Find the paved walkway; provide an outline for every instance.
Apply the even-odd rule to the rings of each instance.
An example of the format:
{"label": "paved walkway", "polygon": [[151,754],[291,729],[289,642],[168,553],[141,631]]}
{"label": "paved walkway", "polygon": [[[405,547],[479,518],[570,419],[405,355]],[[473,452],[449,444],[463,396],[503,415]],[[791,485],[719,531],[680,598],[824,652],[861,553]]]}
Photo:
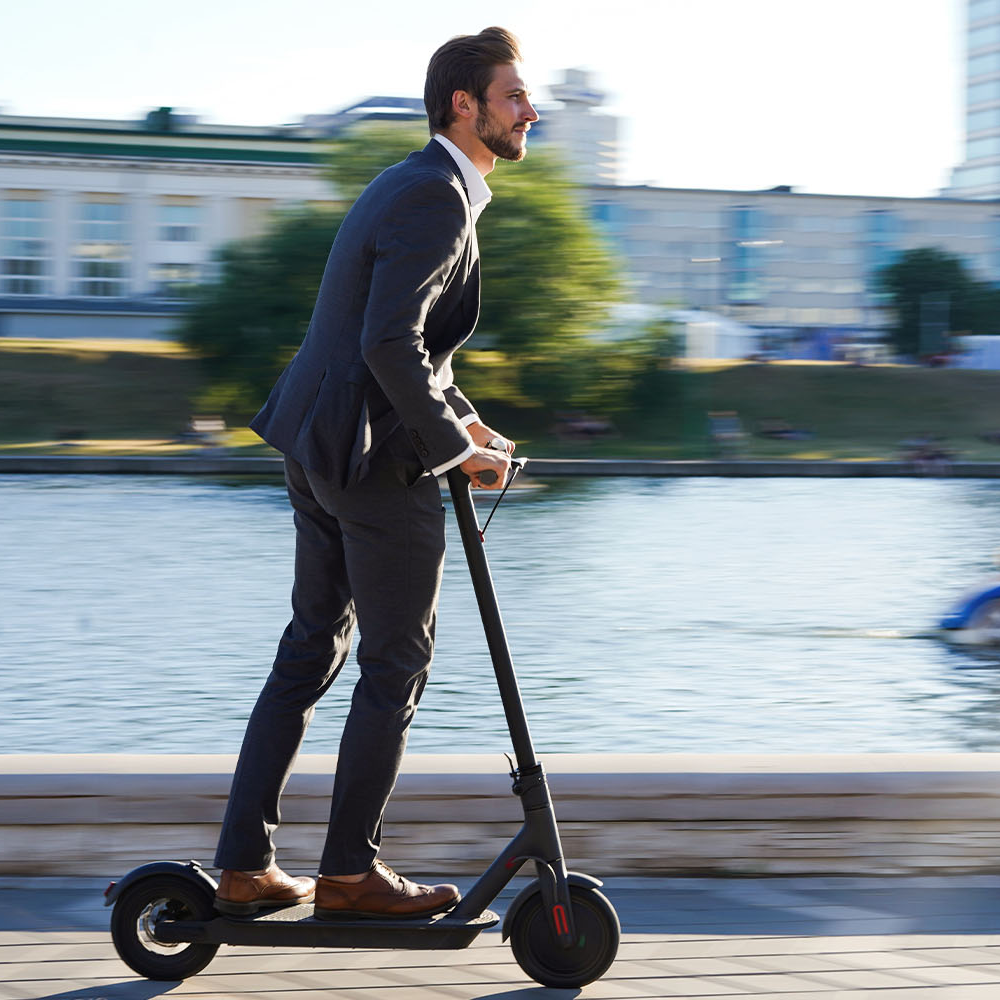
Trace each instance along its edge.
{"label": "paved walkway", "polygon": [[[496,931],[484,933],[469,950],[454,952],[326,951],[223,948],[205,972],[178,985],[138,980],[117,958],[107,932],[108,911],[102,905],[102,885],[80,879],[62,891],[42,878],[18,888],[10,880],[0,883],[0,1000],[148,1000],[163,996],[219,1000],[236,997],[260,1000],[533,1000],[580,997],[590,1000],[632,1000],[668,997],[768,997],[852,1000],[859,998],[967,1000],[1000,997],[1000,878],[996,877],[886,879],[614,879],[605,886],[622,919],[623,937],[618,960],[603,980],[579,991],[546,989],[531,982],[519,969]],[[496,907],[502,912],[510,893]]]}

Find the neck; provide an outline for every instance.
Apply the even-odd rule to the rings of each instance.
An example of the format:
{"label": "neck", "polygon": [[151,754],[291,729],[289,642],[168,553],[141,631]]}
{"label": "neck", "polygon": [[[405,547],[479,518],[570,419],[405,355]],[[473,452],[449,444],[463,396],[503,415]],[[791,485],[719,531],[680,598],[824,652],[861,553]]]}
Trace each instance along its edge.
{"label": "neck", "polygon": [[455,144],[470,160],[484,178],[494,169],[497,157],[485,146],[475,133],[468,130],[459,128],[454,125],[439,131],[443,136]]}

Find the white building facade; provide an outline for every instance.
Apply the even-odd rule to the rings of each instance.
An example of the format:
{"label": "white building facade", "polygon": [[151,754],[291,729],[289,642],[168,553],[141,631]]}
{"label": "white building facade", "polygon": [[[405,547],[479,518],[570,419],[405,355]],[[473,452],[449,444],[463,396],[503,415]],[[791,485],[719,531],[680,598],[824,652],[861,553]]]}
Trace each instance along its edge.
{"label": "white building facade", "polygon": [[786,339],[802,336],[815,340],[822,330],[831,339],[873,339],[891,322],[877,284],[878,272],[905,250],[931,246],[960,257],[977,279],[1000,284],[1000,203],[938,198],[921,199],[803,194],[786,187],[763,191],[692,190],[644,187],[594,187],[588,190],[595,214],[627,263],[635,298],[650,305],[692,307],[729,316],[745,324],[772,330]]}
{"label": "white building facade", "polygon": [[600,111],[607,95],[597,87],[591,73],[577,69],[564,70],[563,81],[548,88],[553,98],[559,102],[558,109],[544,109],[535,135],[545,144],[559,150],[574,178],[579,184],[617,185],[620,177],[619,138],[619,118]]}
{"label": "white building facade", "polygon": [[[300,125],[272,129],[202,125],[161,108],[137,123],[0,117],[0,336],[167,336],[183,307],[183,287],[213,277],[213,255],[228,241],[261,232],[274,209],[297,204],[331,205],[337,195],[322,174],[323,140],[362,118],[422,119],[420,101],[374,98],[331,116],[310,116]],[[807,342],[816,357],[836,342],[876,339],[891,321],[876,283],[878,272],[901,252],[926,245],[960,256],[976,278],[1000,285],[1000,201],[951,198],[913,199],[805,194],[784,187],[760,192],[618,186],[617,119],[599,111],[603,96],[586,73],[571,71],[551,91],[561,104],[545,109],[533,140],[563,150],[568,163],[576,161],[582,197],[621,258],[634,301],[651,307],[712,312],[772,334],[783,343]],[[1000,0],[970,0],[971,11],[1000,7]]]}
{"label": "white building facade", "polygon": [[295,132],[200,126],[159,110],[140,123],[0,117],[0,336],[163,336],[175,323],[183,287],[211,276],[213,252],[229,240],[260,233],[272,211],[285,204],[331,201],[331,189],[317,170],[315,138]]}

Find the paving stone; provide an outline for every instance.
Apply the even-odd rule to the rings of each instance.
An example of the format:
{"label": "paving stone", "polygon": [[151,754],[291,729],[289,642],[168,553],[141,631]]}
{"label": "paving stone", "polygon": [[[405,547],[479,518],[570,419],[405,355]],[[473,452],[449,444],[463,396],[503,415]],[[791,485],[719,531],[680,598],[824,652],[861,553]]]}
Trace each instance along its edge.
{"label": "paving stone", "polygon": [[789,992],[816,992],[823,989],[823,984],[811,978],[791,973],[776,973],[774,974],[760,974],[735,977],[726,977],[716,981],[732,988],[740,995],[757,996],[780,996]]}
{"label": "paving stone", "polygon": [[996,967],[978,966],[971,967],[955,966],[946,967],[927,967],[917,970],[912,970],[912,978],[932,983],[952,985],[979,983],[992,983],[1000,987],[1000,979]]}
{"label": "paving stone", "polygon": [[885,990],[892,990],[922,986],[926,987],[933,981],[914,975],[910,975],[901,970],[892,972],[870,969],[821,972],[815,973],[812,977],[816,983],[839,989],[852,989],[857,988]]}
{"label": "paving stone", "polygon": [[[1000,994],[1000,883],[994,878],[947,879],[631,880],[611,881],[607,889],[623,920],[623,938],[618,960],[605,977],[581,993],[588,1000],[639,1000],[668,997],[766,997],[859,1000],[877,990],[892,1000],[995,1000]],[[519,969],[497,931],[485,932],[470,948],[454,952],[223,947],[204,973],[168,990],[170,996],[223,1000],[293,1000],[565,1000],[571,993],[538,987]],[[90,887],[78,891],[14,886],[0,889],[0,1000],[150,1000],[164,991],[132,975],[115,954],[107,930],[108,914]],[[906,933],[889,933],[886,928],[903,921]],[[859,925],[876,929],[877,933],[858,932]],[[688,932],[669,929],[684,924]]]}

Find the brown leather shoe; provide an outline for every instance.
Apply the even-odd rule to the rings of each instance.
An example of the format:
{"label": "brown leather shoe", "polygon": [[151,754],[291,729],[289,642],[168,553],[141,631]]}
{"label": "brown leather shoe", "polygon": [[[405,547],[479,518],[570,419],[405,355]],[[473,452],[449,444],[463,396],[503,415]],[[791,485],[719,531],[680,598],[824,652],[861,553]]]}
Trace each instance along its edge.
{"label": "brown leather shoe", "polygon": [[215,909],[223,913],[237,915],[254,914],[263,908],[276,908],[311,902],[314,898],[316,884],[314,879],[309,877],[292,877],[283,872],[275,863],[262,875],[251,875],[244,872],[229,870],[223,870],[215,899]]}
{"label": "brown leather shoe", "polygon": [[433,915],[448,909],[459,901],[460,895],[456,886],[448,884],[429,886],[417,884],[397,874],[380,861],[376,861],[372,869],[363,881],[353,884],[320,877],[316,886],[315,918],[328,920],[349,917],[401,918]]}

